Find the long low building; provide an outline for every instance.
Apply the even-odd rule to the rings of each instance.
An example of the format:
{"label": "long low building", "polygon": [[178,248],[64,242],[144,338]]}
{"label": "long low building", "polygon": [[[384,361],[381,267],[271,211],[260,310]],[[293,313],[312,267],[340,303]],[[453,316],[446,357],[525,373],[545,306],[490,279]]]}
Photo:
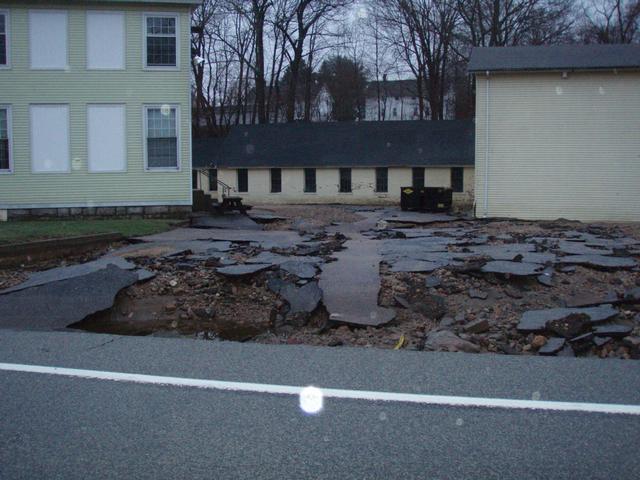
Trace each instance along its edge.
{"label": "long low building", "polygon": [[216,198],[222,195],[223,185],[229,185],[234,195],[243,196],[248,204],[293,203],[386,204],[399,202],[401,188],[407,186],[448,187],[454,190],[454,205],[461,207],[471,207],[473,203],[474,177],[474,124],[470,121],[402,121],[398,122],[383,122],[274,124],[233,127],[228,136],[221,140],[214,138],[194,140],[192,188],[202,190]]}

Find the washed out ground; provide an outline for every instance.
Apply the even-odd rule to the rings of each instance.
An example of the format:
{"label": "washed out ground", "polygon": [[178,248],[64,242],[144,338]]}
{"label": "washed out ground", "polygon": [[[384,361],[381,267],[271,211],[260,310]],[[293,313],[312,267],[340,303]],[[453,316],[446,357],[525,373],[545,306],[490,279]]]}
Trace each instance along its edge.
{"label": "washed out ground", "polygon": [[[460,351],[526,355],[551,354],[640,359],[640,226],[568,222],[482,221],[465,218],[403,213],[393,207],[305,206],[262,206],[247,217],[195,218],[193,228],[180,228],[85,255],[0,271],[0,311],[9,316],[18,311],[17,298],[34,298],[44,286],[32,286],[21,291],[2,294],[1,290],[20,286],[35,271],[84,263],[105,257],[126,260],[135,271],[145,271],[138,281],[124,279],[124,288],[114,291],[114,307],[97,310],[55,328],[72,328],[101,333],[190,337],[219,341],[230,340],[277,344],[301,344]],[[531,329],[524,320],[536,321],[537,310],[565,308],[551,313],[548,321]],[[366,253],[375,268],[363,269],[359,279],[358,255]],[[377,299],[358,299],[358,290],[378,291]],[[588,308],[609,309],[596,319]],[[365,309],[362,319],[350,312]],[[346,296],[354,301],[344,306]]]}

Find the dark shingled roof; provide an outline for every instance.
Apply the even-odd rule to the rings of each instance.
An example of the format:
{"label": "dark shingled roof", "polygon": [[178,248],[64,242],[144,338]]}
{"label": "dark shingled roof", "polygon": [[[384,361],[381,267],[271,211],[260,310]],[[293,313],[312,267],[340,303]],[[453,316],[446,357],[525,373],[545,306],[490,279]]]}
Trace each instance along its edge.
{"label": "dark shingled roof", "polygon": [[481,47],[473,49],[468,67],[469,72],[500,71],[574,70],[623,69],[640,69],[640,44],[625,44],[595,45],[567,45],[512,47]]}
{"label": "dark shingled roof", "polygon": [[305,123],[271,124],[233,127],[221,146],[218,139],[200,140],[194,141],[193,160],[195,168],[211,165],[234,168],[270,167],[350,167],[405,166],[474,166],[474,125],[472,121],[453,120],[449,121],[412,121]]}

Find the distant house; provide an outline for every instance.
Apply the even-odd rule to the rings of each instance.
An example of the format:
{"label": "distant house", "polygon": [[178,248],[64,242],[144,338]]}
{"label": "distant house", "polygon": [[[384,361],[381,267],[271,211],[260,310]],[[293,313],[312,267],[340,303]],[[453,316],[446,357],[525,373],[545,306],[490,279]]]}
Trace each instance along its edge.
{"label": "distant house", "polygon": [[190,13],[197,0],[111,0],[48,2],[25,0],[20,2],[0,0],[0,218],[16,218],[34,214],[47,216],[176,213],[190,211],[191,201]]}
{"label": "distant house", "polygon": [[[365,121],[386,121],[419,120],[419,98],[417,90],[417,84],[415,79],[392,80],[368,81],[365,93]],[[453,94],[445,94],[444,109],[444,119],[451,119],[455,117],[454,113]],[[424,104],[424,120],[429,118],[429,105],[423,90]]]}
{"label": "distant house", "polygon": [[[249,203],[331,203],[354,204],[399,203],[401,187],[410,185],[453,187],[455,203],[471,205],[473,197],[474,173],[474,127],[471,121],[405,121],[401,122],[346,122],[254,125],[233,127],[230,133],[221,143],[219,139],[194,139],[194,165],[199,166],[199,172],[194,174],[194,186],[208,192],[214,187],[211,181],[212,176],[229,186]],[[223,192],[219,190],[212,195],[218,196]]]}
{"label": "distant house", "polygon": [[640,221],[640,45],[562,45],[564,46],[478,48],[473,50],[468,70],[476,76],[476,214],[481,217],[515,217],[529,219],[554,219],[560,217],[584,221]]}

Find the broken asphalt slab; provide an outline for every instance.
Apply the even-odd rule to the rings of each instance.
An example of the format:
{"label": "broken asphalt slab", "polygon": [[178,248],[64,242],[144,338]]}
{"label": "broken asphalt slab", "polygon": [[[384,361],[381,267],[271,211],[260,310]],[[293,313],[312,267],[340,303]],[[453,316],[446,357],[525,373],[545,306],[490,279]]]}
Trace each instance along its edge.
{"label": "broken asphalt slab", "polygon": [[600,255],[589,254],[587,255],[570,255],[559,258],[559,262],[565,264],[576,264],[585,265],[597,268],[608,269],[618,269],[633,268],[638,266],[638,262],[630,257],[615,257]]}
{"label": "broken asphalt slab", "polygon": [[481,271],[485,273],[496,273],[505,275],[522,276],[528,276],[539,275],[542,271],[544,267],[542,265],[533,263],[527,263],[507,261],[492,261],[487,263],[481,267]]}
{"label": "broken asphalt slab", "polygon": [[385,217],[382,220],[391,223],[405,223],[423,225],[444,222],[450,222],[460,220],[460,217],[451,216],[446,214],[441,214],[425,213],[405,211],[401,211]]}
{"label": "broken asphalt slab", "polygon": [[324,294],[324,304],[328,311],[331,320],[344,323],[373,326],[382,325],[387,323],[395,318],[395,313],[393,309],[379,307],[378,300],[380,284],[379,266],[381,259],[376,241],[368,239],[359,234],[354,234],[354,239],[348,241],[343,245],[346,249],[333,254],[337,261],[326,264],[320,277],[320,287]]}
{"label": "broken asphalt slab", "polygon": [[111,308],[118,293],[123,289],[139,281],[138,275],[133,271],[125,270],[113,265],[107,265],[106,267],[86,274],[43,284],[0,295],[0,328],[16,328],[24,330],[48,330],[65,328],[82,320],[92,314]]}
{"label": "broken asphalt slab", "polygon": [[84,276],[106,269],[111,265],[123,270],[135,270],[139,280],[145,280],[153,277],[153,273],[142,269],[137,270],[136,265],[122,258],[109,256],[110,257],[103,257],[97,260],[80,264],[60,267],[56,267],[51,269],[32,273],[27,280],[17,285],[4,290],[0,291],[0,296],[21,290],[35,287],[51,283]]}
{"label": "broken asphalt slab", "polygon": [[239,230],[261,230],[264,228],[246,215],[238,214],[223,214],[225,215],[205,216],[194,217],[190,226],[194,228],[230,229]]}
{"label": "broken asphalt slab", "polygon": [[266,270],[272,267],[272,264],[241,264],[239,265],[234,265],[222,267],[219,267],[215,270],[220,274],[230,278],[240,278],[254,275],[261,272]]}
{"label": "broken asphalt slab", "polygon": [[602,306],[587,308],[557,308],[538,310],[531,310],[524,313],[521,318],[517,326],[518,331],[527,333],[545,331],[549,322],[562,320],[573,315],[577,315],[584,314],[589,317],[589,322],[592,324],[602,322],[608,320],[617,316],[619,312],[611,305],[600,305]]}

